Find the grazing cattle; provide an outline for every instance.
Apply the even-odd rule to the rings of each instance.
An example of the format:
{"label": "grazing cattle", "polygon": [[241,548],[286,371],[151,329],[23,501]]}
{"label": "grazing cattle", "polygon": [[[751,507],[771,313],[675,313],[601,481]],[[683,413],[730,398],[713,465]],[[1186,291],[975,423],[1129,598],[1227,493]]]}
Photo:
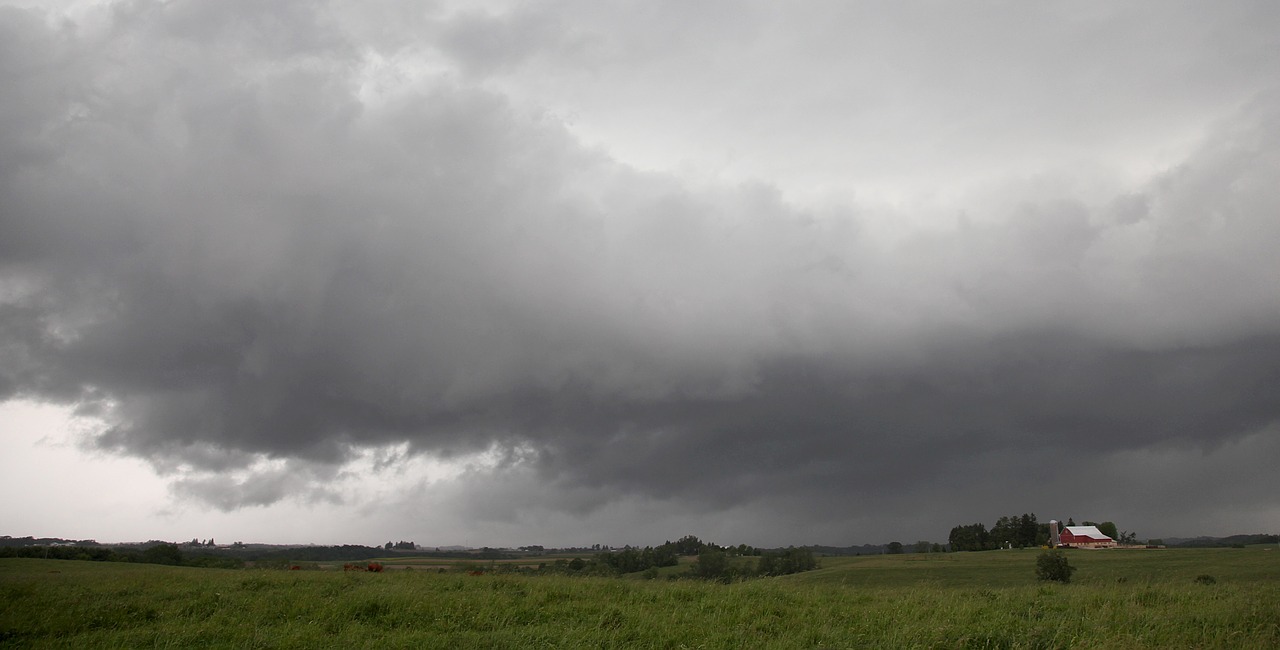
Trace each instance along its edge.
{"label": "grazing cattle", "polygon": [[381,572],[384,570],[384,566],[376,562],[371,562],[366,565],[352,564],[350,563],[344,564],[343,569],[345,571],[376,572]]}

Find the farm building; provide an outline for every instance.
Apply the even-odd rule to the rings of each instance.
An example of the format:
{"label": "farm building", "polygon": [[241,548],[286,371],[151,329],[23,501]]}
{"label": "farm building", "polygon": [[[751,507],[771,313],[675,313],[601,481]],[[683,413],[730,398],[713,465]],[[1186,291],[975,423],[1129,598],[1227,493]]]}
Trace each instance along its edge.
{"label": "farm building", "polygon": [[1116,546],[1116,541],[1103,533],[1095,526],[1066,526],[1059,536],[1060,545],[1085,548],[1104,548]]}

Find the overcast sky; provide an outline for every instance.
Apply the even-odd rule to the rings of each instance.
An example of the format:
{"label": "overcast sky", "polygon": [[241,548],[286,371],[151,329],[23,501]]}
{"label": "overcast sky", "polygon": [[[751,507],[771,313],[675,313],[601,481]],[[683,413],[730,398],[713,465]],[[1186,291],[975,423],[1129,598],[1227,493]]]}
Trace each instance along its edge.
{"label": "overcast sky", "polygon": [[1143,537],[1280,531],[1280,81],[1280,5],[1267,0],[1215,2],[504,2],[0,1],[0,456],[0,534],[124,540],[214,538],[220,541],[506,545],[654,544],[689,533],[724,543],[767,545],[945,541],[950,527],[1015,514],[1112,522]]}

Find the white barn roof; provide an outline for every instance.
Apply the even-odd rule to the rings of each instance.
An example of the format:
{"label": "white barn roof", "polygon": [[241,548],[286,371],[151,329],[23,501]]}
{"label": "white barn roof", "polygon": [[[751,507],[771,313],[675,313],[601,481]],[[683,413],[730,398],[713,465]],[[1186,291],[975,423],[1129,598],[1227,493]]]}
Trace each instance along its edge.
{"label": "white barn roof", "polygon": [[1064,531],[1069,532],[1074,536],[1079,537],[1086,537],[1101,540],[1108,540],[1112,538],[1104,534],[1095,526],[1069,526],[1064,528]]}

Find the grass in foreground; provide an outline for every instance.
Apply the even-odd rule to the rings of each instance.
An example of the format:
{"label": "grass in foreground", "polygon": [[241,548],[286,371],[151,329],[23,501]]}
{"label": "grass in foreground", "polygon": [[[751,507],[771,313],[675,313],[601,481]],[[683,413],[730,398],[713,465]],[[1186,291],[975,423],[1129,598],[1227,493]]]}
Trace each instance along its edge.
{"label": "grass in foreground", "polygon": [[[726,585],[686,581],[631,581],[603,578],[476,576],[415,571],[381,573],[241,571],[17,559],[0,561],[0,645],[15,647],[310,647],[521,648],[534,647],[743,648],[847,647],[1030,648],[1280,647],[1280,553],[1246,550],[1073,553],[1070,558],[1080,569],[1071,585],[1036,583],[1033,551],[827,559],[823,569],[805,574]],[[1215,584],[1199,584],[1194,578],[1202,573],[1216,576]]]}

